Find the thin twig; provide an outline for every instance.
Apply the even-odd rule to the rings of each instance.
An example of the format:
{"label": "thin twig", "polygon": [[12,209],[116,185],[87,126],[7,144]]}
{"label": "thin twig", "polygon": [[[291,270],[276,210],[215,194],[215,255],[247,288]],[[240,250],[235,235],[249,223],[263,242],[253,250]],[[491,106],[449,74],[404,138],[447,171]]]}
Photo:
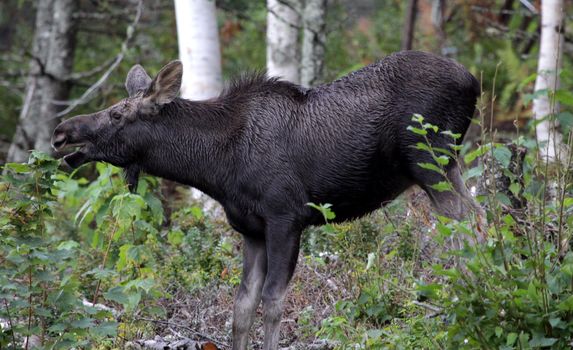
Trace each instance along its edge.
{"label": "thin twig", "polygon": [[200,337],[206,340],[222,346],[226,348],[230,345],[223,341],[219,340],[217,340],[209,336],[194,330],[188,327],[174,322],[162,320],[151,319],[149,318],[140,317],[135,320],[147,321],[150,322],[160,323],[172,326],[178,328],[183,329],[191,333],[196,336]]}
{"label": "thin twig", "polygon": [[424,316],[427,318],[432,318],[442,314],[444,309],[440,307],[425,303],[414,300],[412,304],[429,310],[433,312],[432,313],[428,315]]}
{"label": "thin twig", "polygon": [[10,327],[11,332],[13,343],[14,347],[16,343],[14,328],[10,311],[7,300],[5,299],[4,298],[4,302],[8,319],[8,323]]}
{"label": "thin twig", "polygon": [[111,64],[104,74],[90,87],[83,93],[81,97],[70,102],[68,107],[57,114],[52,119],[60,118],[71,112],[73,110],[79,105],[88,103],[92,98],[92,93],[101,87],[106,81],[111,74],[121,62],[125,56],[134,33],[135,29],[141,18],[143,6],[143,0],[139,0],[136,11],[136,14],[132,23],[127,28],[126,32],[127,32],[125,40],[122,44],[120,53],[116,56]]}

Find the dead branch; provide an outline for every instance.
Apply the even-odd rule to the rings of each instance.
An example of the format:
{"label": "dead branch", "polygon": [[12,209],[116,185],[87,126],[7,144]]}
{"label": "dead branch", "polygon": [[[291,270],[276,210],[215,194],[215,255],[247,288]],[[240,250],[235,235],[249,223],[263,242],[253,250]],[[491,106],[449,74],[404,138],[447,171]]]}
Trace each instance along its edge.
{"label": "dead branch", "polygon": [[127,27],[125,39],[121,46],[121,51],[114,59],[102,76],[90,87],[84,92],[80,98],[73,100],[69,103],[69,106],[57,114],[54,118],[60,118],[74,110],[77,106],[88,103],[92,98],[93,92],[99,89],[106,81],[111,74],[122,61],[126,54],[130,43],[133,37],[136,28],[141,18],[143,6],[143,0],[139,0],[136,10],[136,14],[131,24]]}
{"label": "dead branch", "polygon": [[429,304],[417,301],[412,301],[413,304],[429,310],[433,312],[432,313],[425,316],[427,318],[431,318],[435,317],[439,315],[443,312],[443,308]]}
{"label": "dead branch", "polygon": [[126,343],[126,349],[140,350],[141,349],[164,350],[174,349],[181,350],[200,350],[204,348],[200,343],[187,338],[172,341],[166,340],[158,336],[157,336],[152,340],[139,340],[131,341]]}
{"label": "dead branch", "polygon": [[114,62],[115,58],[111,58],[106,61],[100,65],[87,71],[71,74],[68,79],[68,80],[73,82],[88,78],[99,73],[109,66]]}
{"label": "dead branch", "polygon": [[182,329],[200,338],[211,342],[225,348],[229,347],[229,344],[223,341],[215,339],[209,336],[202,333],[196,331],[186,326],[172,322],[163,320],[159,320],[147,318],[138,318],[137,320],[164,324],[169,325],[176,328]]}

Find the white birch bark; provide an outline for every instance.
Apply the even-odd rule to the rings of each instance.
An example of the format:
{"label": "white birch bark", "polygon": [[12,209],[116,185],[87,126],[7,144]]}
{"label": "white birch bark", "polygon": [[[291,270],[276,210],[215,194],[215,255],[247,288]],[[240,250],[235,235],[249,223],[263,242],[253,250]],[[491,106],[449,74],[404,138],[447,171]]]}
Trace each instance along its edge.
{"label": "white birch bark", "polygon": [[175,0],[175,6],[179,52],[183,67],[183,73],[181,93],[181,97],[193,100],[205,100],[216,96],[222,91],[221,57],[216,13],[215,0]]}
{"label": "white birch bark", "polygon": [[302,17],[303,25],[303,37],[300,76],[301,84],[306,87],[310,87],[319,83],[322,77],[323,69],[326,37],[325,34],[326,0],[306,0]]}
{"label": "white birch bark", "polygon": [[[205,100],[218,96],[223,88],[219,34],[216,13],[215,0],[175,0],[175,6],[179,52],[180,59],[183,65],[183,72],[181,92],[181,97],[192,100]],[[213,216],[221,216],[223,212],[220,206],[212,199],[197,189],[191,189],[191,198],[200,202],[205,212]]]}
{"label": "white birch bark", "polygon": [[563,0],[541,0],[541,33],[538,66],[535,87],[535,91],[547,90],[549,94],[543,94],[535,98],[533,102],[533,115],[535,119],[539,121],[545,118],[545,120],[537,123],[536,130],[537,139],[540,144],[540,155],[551,160],[563,159],[564,146],[562,141],[562,137],[558,130],[554,116],[558,113],[559,107],[556,103],[552,104],[549,97],[551,92],[559,89],[559,83],[558,74],[561,63],[561,57],[563,48],[564,5]]}
{"label": "white birch bark", "polygon": [[300,5],[298,0],[267,0],[267,71],[269,76],[276,76],[295,83],[300,83],[299,68],[299,54],[298,35],[300,27],[300,17],[299,13]]}

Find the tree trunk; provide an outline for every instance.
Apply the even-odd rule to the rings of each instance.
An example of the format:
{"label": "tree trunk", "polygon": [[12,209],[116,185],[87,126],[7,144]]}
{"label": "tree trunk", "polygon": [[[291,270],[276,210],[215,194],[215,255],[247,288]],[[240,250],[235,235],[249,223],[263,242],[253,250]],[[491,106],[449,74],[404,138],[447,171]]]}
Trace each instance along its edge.
{"label": "tree trunk", "polygon": [[30,64],[30,71],[26,86],[25,100],[20,114],[18,126],[7,156],[7,162],[23,162],[27,160],[29,150],[36,149],[48,153],[52,152],[50,141],[52,131],[58,122],[56,115],[63,108],[54,101],[68,100],[70,88],[68,78],[72,72],[75,44],[75,35],[73,15],[77,2],[73,0],[41,0],[37,3],[36,26],[32,52],[33,58]]}
{"label": "tree trunk", "polygon": [[417,13],[417,0],[408,0],[405,17],[404,25],[402,34],[401,49],[404,50],[411,50],[412,48],[414,35],[415,25]]}
{"label": "tree trunk", "polygon": [[175,0],[179,53],[184,68],[183,73],[181,96],[188,99],[197,100],[209,99],[218,95],[222,89],[221,58],[215,5],[215,0]]}
{"label": "tree trunk", "polygon": [[300,78],[302,85],[308,87],[313,86],[320,82],[322,77],[324,60],[325,46],[325,29],[326,5],[326,0],[306,0],[303,15],[303,37],[301,63]]}
{"label": "tree trunk", "polygon": [[270,76],[277,76],[289,81],[296,83],[300,83],[299,70],[299,56],[298,35],[300,27],[300,14],[299,16],[300,3],[296,0],[267,0],[267,71]]}
{"label": "tree trunk", "polygon": [[437,52],[443,55],[446,44],[446,33],[444,29],[444,18],[446,5],[445,0],[432,0],[432,8],[431,17],[433,26],[438,38],[438,43]]}
{"label": "tree trunk", "polygon": [[[223,88],[219,35],[216,14],[215,0],[175,0],[175,8],[177,27],[179,55],[183,65],[183,74],[181,92],[181,97],[192,100],[204,100],[218,96]],[[214,216],[219,216],[222,212],[221,208],[215,201],[196,189],[191,189],[191,197],[195,200],[201,202],[203,209]],[[176,193],[176,183],[163,180],[163,193]]]}
{"label": "tree trunk", "polygon": [[555,120],[555,116],[558,112],[559,108],[558,104],[550,102],[550,97],[551,93],[559,88],[558,72],[561,64],[561,58],[563,46],[564,18],[563,0],[541,0],[541,33],[538,66],[535,87],[535,91],[547,90],[549,94],[542,94],[535,98],[533,102],[533,115],[535,119],[539,121],[536,127],[537,138],[540,145],[540,154],[543,158],[547,157],[551,160],[556,160],[563,156],[562,136],[557,129],[557,125]]}

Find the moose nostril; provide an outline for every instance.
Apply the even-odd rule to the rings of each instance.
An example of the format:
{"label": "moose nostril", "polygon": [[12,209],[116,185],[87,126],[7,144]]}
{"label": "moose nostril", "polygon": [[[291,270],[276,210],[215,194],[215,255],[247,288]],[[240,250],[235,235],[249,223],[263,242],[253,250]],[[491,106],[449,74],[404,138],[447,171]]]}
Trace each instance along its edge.
{"label": "moose nostril", "polygon": [[65,145],[67,140],[67,136],[63,133],[59,133],[61,134],[54,135],[52,142],[52,146],[57,150]]}

